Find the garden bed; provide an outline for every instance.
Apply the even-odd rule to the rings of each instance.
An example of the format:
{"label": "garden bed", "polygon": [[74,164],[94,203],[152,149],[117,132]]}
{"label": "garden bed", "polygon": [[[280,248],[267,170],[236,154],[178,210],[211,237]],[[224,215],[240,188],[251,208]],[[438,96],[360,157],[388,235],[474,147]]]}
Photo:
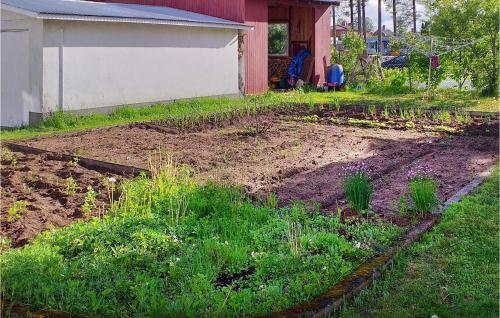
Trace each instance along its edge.
{"label": "garden bed", "polygon": [[[290,307],[320,294],[347,276],[369,259],[381,255],[403,234],[421,221],[432,220],[433,216],[409,214],[402,200],[408,189],[408,171],[422,164],[432,169],[438,185],[437,196],[444,202],[476,175],[498,161],[498,135],[491,135],[492,121],[473,120],[467,126],[460,126],[461,134],[447,134],[408,126],[375,128],[341,123],[330,118],[352,118],[353,114],[318,112],[315,117],[305,111],[275,113],[260,117],[243,118],[233,123],[183,129],[157,122],[143,123],[27,140],[22,144],[56,152],[151,170],[152,178],[140,177],[134,180],[122,180],[120,202],[107,217],[73,225],[50,233],[24,248],[7,252],[2,264],[6,274],[4,281],[14,302],[28,303],[37,307],[59,308],[71,313],[110,316],[132,316],[168,313],[174,316],[242,316],[263,315]],[[362,216],[348,209],[342,185],[343,167],[364,162],[373,182],[372,216]],[[169,163],[162,172],[152,169],[149,157],[158,159],[158,149],[180,165],[176,170]],[[59,161],[62,170],[69,170],[67,162]],[[473,125],[478,126],[473,131],[481,134],[466,132]],[[293,203],[297,200],[305,201],[305,205]],[[43,159],[37,165],[44,167]]]}
{"label": "garden bed", "polygon": [[[386,119],[381,109],[371,115],[366,111],[347,109],[312,112],[306,109],[271,113],[264,116],[243,118],[234,123],[220,127],[180,129],[159,122],[145,123],[101,129],[46,138],[39,138],[26,141],[26,145],[147,169],[149,155],[158,149],[173,156],[176,163],[188,165],[198,180],[218,180],[241,187],[251,196],[264,197],[271,192],[276,193],[282,206],[294,200],[302,200],[319,203],[323,210],[335,210],[346,205],[341,184],[342,167],[361,161],[365,162],[375,180],[374,210],[384,215],[394,213],[398,208],[399,197],[404,194],[407,182],[406,173],[413,165],[424,164],[430,166],[437,174],[439,181],[439,199],[443,201],[469,181],[476,174],[494,163],[498,157],[498,120],[479,117],[468,117],[458,123],[456,117],[452,117],[447,127],[463,131],[461,135],[443,133],[422,129],[430,126],[441,127],[444,123],[433,118],[448,118],[448,114],[433,115],[417,114],[413,111],[404,110],[414,114],[412,118],[400,118],[397,110]],[[337,124],[346,118],[354,118],[379,122],[390,121],[400,123],[398,128],[384,128],[362,127],[358,125]],[[408,120],[416,124],[416,129],[407,127]],[[297,118],[316,118],[312,121],[297,121]]]}
{"label": "garden bed", "polygon": [[[104,214],[109,207],[109,189],[106,185],[110,178],[120,179],[116,174],[108,173],[102,173],[82,167],[77,160],[66,160],[61,156],[50,154],[28,154],[21,152],[13,152],[2,147],[1,174],[1,190],[2,208],[0,212],[2,235],[7,237],[13,246],[21,246],[29,242],[38,234],[52,228],[64,227],[79,219],[87,219]],[[88,205],[93,204],[85,209],[85,199],[90,186],[96,195],[92,203],[88,200]]]}

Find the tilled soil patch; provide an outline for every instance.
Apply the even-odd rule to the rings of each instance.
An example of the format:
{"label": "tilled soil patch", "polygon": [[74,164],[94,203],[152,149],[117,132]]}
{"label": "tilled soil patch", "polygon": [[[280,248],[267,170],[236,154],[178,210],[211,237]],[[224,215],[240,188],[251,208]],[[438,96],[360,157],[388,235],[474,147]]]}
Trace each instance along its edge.
{"label": "tilled soil patch", "polygon": [[[1,204],[0,215],[2,236],[8,238],[14,247],[21,246],[29,242],[40,232],[57,227],[64,227],[77,220],[99,215],[104,213],[109,207],[109,193],[110,186],[105,185],[110,176],[118,180],[119,176],[107,173],[104,174],[81,167],[76,161],[72,162],[63,161],[59,158],[46,154],[26,154],[19,152],[9,152],[15,157],[6,162],[2,157],[0,186],[1,192]],[[96,192],[95,205],[91,212],[84,213],[83,206],[89,186]]]}
{"label": "tilled soil patch", "polygon": [[[215,179],[242,186],[248,194],[265,196],[270,192],[277,193],[281,204],[287,204],[294,200],[317,201],[326,211],[346,206],[341,183],[343,167],[363,160],[372,172],[375,187],[373,207],[376,212],[393,214],[398,210],[397,201],[406,191],[408,182],[406,175],[409,166],[418,162],[429,165],[437,174],[440,199],[444,200],[473,178],[476,173],[495,163],[498,158],[498,136],[487,133],[483,135],[452,135],[406,129],[383,129],[337,125],[330,122],[305,122],[295,120],[296,115],[282,113],[241,120],[227,126],[197,131],[180,131],[158,123],[145,123],[119,127],[113,127],[52,137],[29,140],[26,144],[39,148],[68,153],[72,153],[105,161],[147,168],[149,155],[158,149],[171,154],[177,163],[186,164],[194,169],[194,175],[201,180]],[[487,131],[478,120],[472,124],[479,127],[474,131]],[[345,116],[354,115],[345,110]],[[358,113],[358,117],[367,115]]]}

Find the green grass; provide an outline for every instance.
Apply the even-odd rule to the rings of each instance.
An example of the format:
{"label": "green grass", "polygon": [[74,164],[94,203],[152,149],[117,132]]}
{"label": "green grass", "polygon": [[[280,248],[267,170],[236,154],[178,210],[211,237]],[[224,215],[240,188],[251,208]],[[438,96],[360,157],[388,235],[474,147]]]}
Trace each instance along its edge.
{"label": "green grass", "polygon": [[340,316],[352,318],[359,317],[429,317],[436,315],[441,318],[450,317],[499,317],[499,311],[499,252],[498,248],[499,236],[499,175],[497,169],[493,176],[477,191],[446,210],[440,223],[419,242],[410,247],[408,252],[398,256],[394,267],[383,275],[382,279],[375,281],[374,286],[363,292],[344,309]]}
{"label": "green grass", "polygon": [[[211,183],[201,185],[192,181],[184,169],[177,170],[165,165],[162,170],[156,170],[152,178],[139,177],[121,184],[122,199],[106,217],[88,222],[78,222],[66,228],[52,231],[37,237],[33,243],[22,248],[4,251],[0,260],[2,271],[2,294],[5,299],[18,303],[26,303],[38,308],[49,308],[87,316],[132,317],[229,317],[259,315],[286,308],[319,294],[341,279],[373,254],[386,248],[402,233],[401,229],[387,223],[362,221],[354,223],[341,223],[338,218],[325,216],[319,213],[309,214],[302,205],[297,203],[288,208],[277,208],[275,198],[271,197],[263,203],[254,203],[235,188]],[[349,241],[340,232],[353,237]]]}
{"label": "green grass", "polygon": [[0,136],[2,140],[14,140],[87,129],[145,121],[161,120],[181,126],[187,126],[206,121],[218,121],[237,116],[241,116],[264,109],[271,109],[279,107],[292,107],[298,104],[306,105],[325,104],[337,104],[341,107],[359,105],[368,107],[374,105],[391,108],[407,107],[447,109],[457,109],[493,112],[499,112],[498,102],[495,98],[481,97],[471,92],[462,92],[455,90],[445,90],[436,92],[432,101],[424,100],[424,92],[419,91],[413,93],[388,95],[374,94],[361,91],[333,92],[326,93],[316,92],[310,92],[306,93],[298,91],[283,93],[270,93],[238,99],[234,98],[206,98],[178,101],[168,104],[158,104],[148,107],[137,108],[129,107],[122,107],[107,115],[103,114],[76,115],[68,113],[57,113],[53,116],[46,119],[38,126],[31,126],[14,129],[3,129]]}

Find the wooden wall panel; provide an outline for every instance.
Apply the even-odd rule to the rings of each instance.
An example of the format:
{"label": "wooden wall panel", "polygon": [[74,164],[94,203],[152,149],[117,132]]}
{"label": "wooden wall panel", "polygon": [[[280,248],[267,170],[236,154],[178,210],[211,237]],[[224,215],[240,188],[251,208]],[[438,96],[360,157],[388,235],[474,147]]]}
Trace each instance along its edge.
{"label": "wooden wall panel", "polygon": [[245,12],[246,18],[244,22],[254,26],[254,29],[246,31],[245,40],[245,77],[246,93],[251,94],[266,92],[268,88],[268,5],[266,0],[245,0],[246,5]]}
{"label": "wooden wall panel", "polygon": [[95,1],[119,3],[140,4],[146,5],[165,6],[209,15],[213,16],[238,22],[244,22],[245,12],[245,0],[95,0]]}
{"label": "wooden wall panel", "polygon": [[315,8],[315,36],[314,34],[315,42],[315,70],[313,78],[315,84],[322,85],[326,79],[326,71],[330,63],[331,53],[331,39],[330,35],[331,21],[331,7],[327,5],[317,5]]}

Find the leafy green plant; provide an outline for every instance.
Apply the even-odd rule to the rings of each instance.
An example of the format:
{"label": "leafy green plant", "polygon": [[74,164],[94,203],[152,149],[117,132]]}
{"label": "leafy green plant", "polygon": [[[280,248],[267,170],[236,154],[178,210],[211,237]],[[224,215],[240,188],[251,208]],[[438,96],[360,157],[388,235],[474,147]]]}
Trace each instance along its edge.
{"label": "leafy green plant", "polygon": [[370,201],[373,189],[368,172],[368,167],[362,162],[355,165],[345,167],[344,170],[343,185],[349,204],[350,208],[360,213],[365,214],[369,212],[370,206]]}
{"label": "leafy green plant", "polygon": [[372,117],[374,117],[376,114],[376,107],[375,105],[372,105],[368,106],[368,114]]}
{"label": "leafy green plant", "polygon": [[468,112],[456,112],[455,115],[455,120],[456,120],[458,124],[462,124],[469,125],[473,122],[473,120],[471,116]]}
{"label": "leafy green plant", "polygon": [[17,162],[17,159],[13,152],[6,148],[2,147],[0,149],[0,161],[4,164],[8,164],[12,166],[15,166]]}
{"label": "leafy green plant", "polygon": [[433,172],[429,167],[422,165],[418,165],[418,166],[411,168],[408,172],[410,194],[413,204],[414,211],[418,213],[431,212],[439,203],[436,193],[436,183],[432,177]]}
{"label": "leafy green plant", "polygon": [[438,117],[440,122],[446,124],[451,124],[453,120],[451,115],[449,111],[445,110],[439,112]]}
{"label": "leafy green plant", "polygon": [[16,201],[11,205],[7,211],[7,222],[12,222],[16,220],[21,219],[23,214],[27,212],[27,208],[29,205],[28,201],[23,200],[19,200],[21,201]]}
{"label": "leafy green plant", "polygon": [[75,156],[70,159],[72,160],[69,160],[68,165],[74,167],[75,167],[79,164],[80,158],[77,156]]}
{"label": "leafy green plant", "polygon": [[77,191],[79,191],[80,188],[75,180],[72,176],[65,178],[65,186],[64,193],[69,196],[71,196],[75,195]]}
{"label": "leafy green plant", "polygon": [[84,198],[84,202],[82,206],[82,210],[85,215],[89,214],[94,210],[96,206],[96,201],[97,193],[91,186],[87,186],[87,191]]}

